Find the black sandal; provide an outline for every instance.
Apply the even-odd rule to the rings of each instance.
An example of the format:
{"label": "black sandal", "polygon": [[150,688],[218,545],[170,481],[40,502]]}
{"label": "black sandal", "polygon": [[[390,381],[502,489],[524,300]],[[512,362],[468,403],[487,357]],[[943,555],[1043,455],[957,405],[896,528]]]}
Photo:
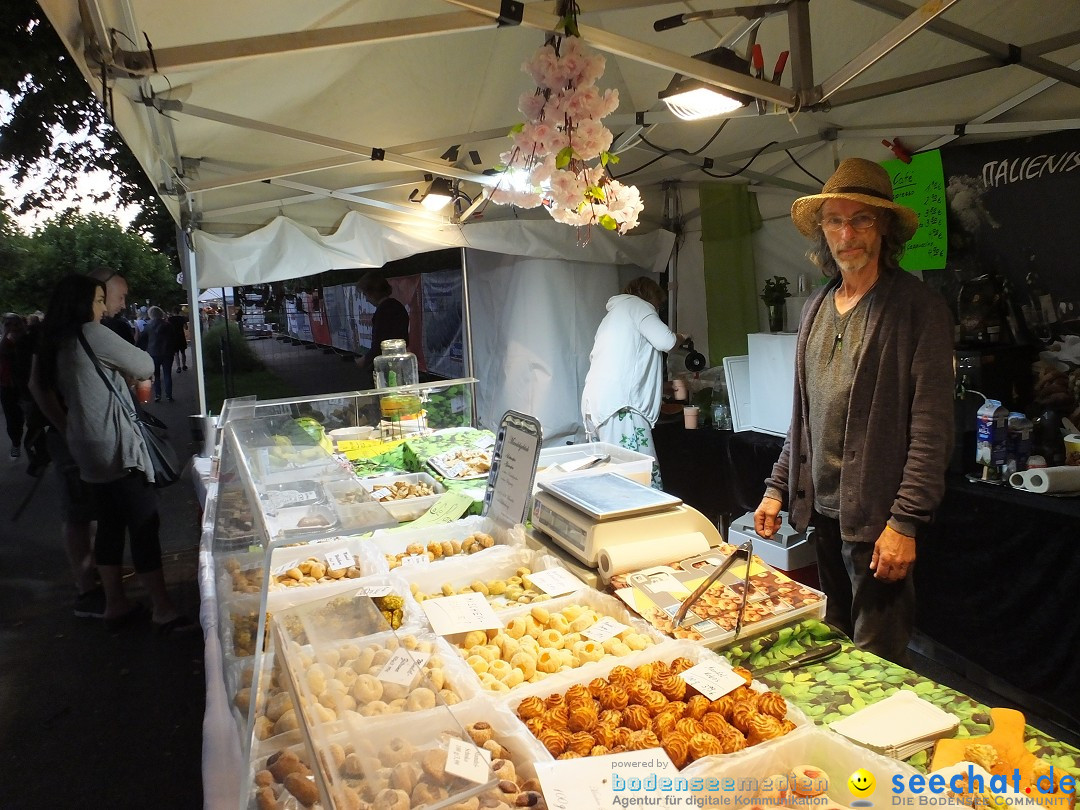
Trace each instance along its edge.
{"label": "black sandal", "polygon": [[161,623],[154,622],[155,632],[161,636],[181,635],[189,633],[199,629],[199,624],[194,622],[184,615],[180,615],[167,622]]}

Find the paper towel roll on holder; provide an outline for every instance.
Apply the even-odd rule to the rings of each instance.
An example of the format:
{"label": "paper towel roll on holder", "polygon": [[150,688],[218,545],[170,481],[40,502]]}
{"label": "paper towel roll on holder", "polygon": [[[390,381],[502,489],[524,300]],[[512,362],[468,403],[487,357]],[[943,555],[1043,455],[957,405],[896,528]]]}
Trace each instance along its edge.
{"label": "paper towel roll on holder", "polygon": [[752,540],[748,539],[734,550],[723,563],[716,567],[703,583],[697,587],[693,593],[683,601],[680,607],[673,617],[673,629],[677,629],[682,625],[691,606],[707,591],[709,587],[731,567],[737,559],[741,557],[746,559],[747,563],[745,571],[742,594],[733,639],[737,639],[740,635],[749,588],[750,563],[753,552]]}

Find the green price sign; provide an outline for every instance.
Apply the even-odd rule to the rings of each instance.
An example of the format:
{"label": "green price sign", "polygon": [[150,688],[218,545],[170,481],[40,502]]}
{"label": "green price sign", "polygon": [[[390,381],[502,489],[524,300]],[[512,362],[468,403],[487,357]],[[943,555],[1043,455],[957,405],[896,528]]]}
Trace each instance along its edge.
{"label": "green price sign", "polygon": [[940,150],[933,151],[913,155],[910,164],[899,160],[893,160],[882,163],[892,179],[895,201],[916,210],[919,217],[919,228],[907,245],[901,264],[906,271],[944,269],[947,255],[946,203],[944,189],[944,181]]}

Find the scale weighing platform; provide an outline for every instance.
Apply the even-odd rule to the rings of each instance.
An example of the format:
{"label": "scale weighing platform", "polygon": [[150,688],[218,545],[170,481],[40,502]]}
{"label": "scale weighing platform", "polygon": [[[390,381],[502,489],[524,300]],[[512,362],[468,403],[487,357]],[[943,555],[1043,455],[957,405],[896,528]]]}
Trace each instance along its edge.
{"label": "scale weighing platform", "polygon": [[712,546],[723,542],[719,532],[706,517],[674,496],[651,488],[614,473],[602,473],[541,482],[533,500],[532,524],[560,546],[589,566],[596,567],[601,550],[612,546],[655,539],[661,549],[665,537],[700,532]]}

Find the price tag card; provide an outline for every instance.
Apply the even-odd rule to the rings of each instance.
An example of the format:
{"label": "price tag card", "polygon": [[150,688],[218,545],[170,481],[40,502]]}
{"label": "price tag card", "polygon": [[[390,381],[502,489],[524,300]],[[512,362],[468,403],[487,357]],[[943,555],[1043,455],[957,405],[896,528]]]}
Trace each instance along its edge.
{"label": "price tag card", "polygon": [[478,784],[484,784],[490,781],[493,777],[490,765],[490,752],[475,745],[456,738],[452,738],[448,741],[447,756],[445,772]]}
{"label": "price tag card", "polygon": [[474,443],[474,447],[482,450],[490,448],[494,446],[496,442],[496,437],[492,434],[487,434],[477,439]]}
{"label": "price tag card", "polygon": [[389,489],[382,487],[372,490],[371,495],[373,499],[380,501],[391,496],[393,493]]}
{"label": "price tag card", "polygon": [[627,625],[621,623],[609,616],[605,616],[581,633],[583,636],[598,643],[602,643],[618,635],[624,631],[630,629]]}
{"label": "price tag card", "polygon": [[424,566],[428,566],[431,562],[430,558],[425,554],[420,554],[418,555],[410,555],[406,556],[401,559],[401,567]]}
{"label": "price tag card", "polygon": [[330,552],[325,555],[325,559],[328,569],[332,571],[343,570],[352,567],[355,563],[355,559],[351,552],[346,549]]}
{"label": "price tag card", "polygon": [[557,596],[575,591],[584,586],[582,582],[562,566],[549,569],[533,572],[526,577],[534,586],[550,596]]}
{"label": "price tag card", "polygon": [[376,598],[389,595],[394,592],[392,587],[388,585],[366,585],[359,587],[356,594],[366,596],[372,598]]}
{"label": "price tag card", "polygon": [[408,524],[409,528],[448,523],[458,519],[473,505],[473,499],[466,494],[456,491],[451,491],[443,494],[429,509],[425,514]]}
{"label": "price tag card", "polygon": [[283,491],[272,491],[267,494],[271,505],[275,508],[279,508],[311,502],[318,500],[318,495],[316,491],[285,490]]}
{"label": "price tag card", "polygon": [[425,600],[421,605],[430,622],[435,633],[441,635],[448,635],[475,630],[484,630],[504,627],[502,621],[497,617],[484,594],[474,592]]}
{"label": "price tag card", "polygon": [[376,676],[381,681],[398,684],[409,688],[414,684],[424,665],[430,657],[432,653],[417,650],[409,651],[402,648],[397,648]]}
{"label": "price tag card", "polygon": [[446,470],[446,477],[451,478],[459,478],[465,475],[468,470],[468,465],[462,461],[458,461]]}
{"label": "price tag card", "polygon": [[[537,762],[535,767],[549,810],[602,810],[639,803],[641,799],[651,796],[657,798],[659,806],[663,806],[663,796],[674,789],[670,786],[662,790],[662,780],[675,778],[679,773],[662,747],[613,755],[608,755],[553,762]],[[618,799],[630,800],[618,803]]]}
{"label": "price tag card", "polygon": [[710,700],[715,700],[730,692],[746,683],[743,677],[716,661],[705,661],[683,672],[682,677],[687,683]]}

